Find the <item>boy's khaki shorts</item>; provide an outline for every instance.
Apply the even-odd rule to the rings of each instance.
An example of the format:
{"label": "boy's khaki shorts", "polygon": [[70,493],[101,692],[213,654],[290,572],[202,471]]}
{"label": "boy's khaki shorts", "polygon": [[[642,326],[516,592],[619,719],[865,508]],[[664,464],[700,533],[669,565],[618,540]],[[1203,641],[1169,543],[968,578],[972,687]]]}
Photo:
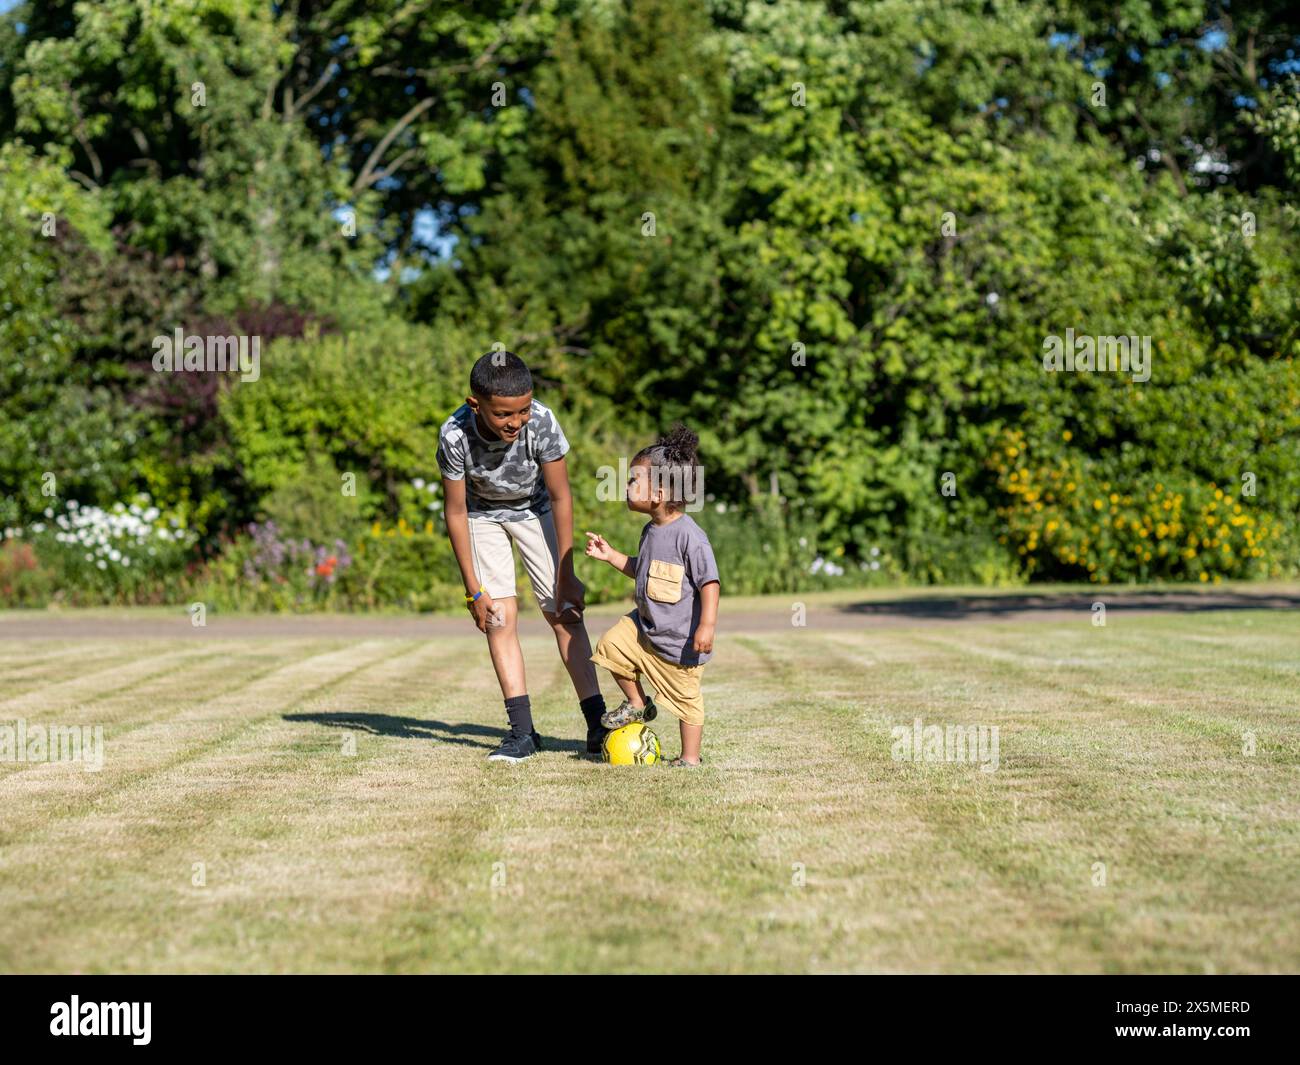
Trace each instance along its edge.
{"label": "boy's khaki shorts", "polygon": [[519,521],[501,522],[472,516],[468,521],[472,559],[476,577],[493,600],[517,596],[514,558],[511,547],[512,542],[518,550],[540,609],[547,612],[556,611],[555,594],[558,564],[558,548],[552,515],[549,511],[538,517]]}
{"label": "boy's khaki shorts", "polygon": [[617,676],[630,680],[645,676],[653,688],[656,701],[689,725],[698,726],[703,724],[703,704],[701,690],[702,665],[689,667],[667,661],[642,644],[637,626],[630,615],[625,615],[599,639],[591,660]]}

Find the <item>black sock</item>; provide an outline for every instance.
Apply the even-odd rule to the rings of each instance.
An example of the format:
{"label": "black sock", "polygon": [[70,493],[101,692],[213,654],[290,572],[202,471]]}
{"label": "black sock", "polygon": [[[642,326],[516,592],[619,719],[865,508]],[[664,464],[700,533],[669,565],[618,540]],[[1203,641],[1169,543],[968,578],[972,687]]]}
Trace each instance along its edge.
{"label": "black sock", "polygon": [[599,693],[580,701],[580,709],[587,723],[588,727],[593,729],[600,724],[601,715],[605,712],[606,706],[603,696]]}
{"label": "black sock", "polygon": [[531,735],[533,728],[529,695],[524,695],[505,699],[505,707],[510,723],[512,732],[521,735]]}

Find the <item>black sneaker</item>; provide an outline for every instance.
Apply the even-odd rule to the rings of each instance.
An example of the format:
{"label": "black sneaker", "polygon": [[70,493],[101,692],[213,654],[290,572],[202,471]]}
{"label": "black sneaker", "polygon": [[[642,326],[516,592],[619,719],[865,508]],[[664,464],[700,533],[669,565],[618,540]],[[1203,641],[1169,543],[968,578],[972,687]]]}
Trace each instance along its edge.
{"label": "black sneaker", "polygon": [[498,748],[488,755],[488,760],[501,760],[513,762],[518,762],[537,753],[537,748],[531,735],[522,735],[510,732],[506,736]]}
{"label": "black sneaker", "polygon": [[598,723],[588,728],[586,744],[586,754],[591,755],[601,755],[603,751],[603,742],[608,730],[602,725]]}
{"label": "black sneaker", "polygon": [[535,749],[540,752],[543,746],[542,741],[542,736],[534,730],[531,734],[531,738],[533,742]]}

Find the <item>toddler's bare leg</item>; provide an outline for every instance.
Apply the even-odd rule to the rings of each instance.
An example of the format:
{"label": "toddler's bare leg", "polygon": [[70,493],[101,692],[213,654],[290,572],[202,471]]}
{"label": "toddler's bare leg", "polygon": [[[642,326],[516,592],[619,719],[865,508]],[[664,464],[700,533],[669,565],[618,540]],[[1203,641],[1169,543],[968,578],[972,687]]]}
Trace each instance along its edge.
{"label": "toddler's bare leg", "polygon": [[646,697],[640,682],[639,676],[629,680],[616,675],[613,677],[631,706],[638,709],[644,709]]}
{"label": "toddler's bare leg", "polygon": [[691,725],[679,720],[682,752],[681,757],[685,762],[696,764],[700,763],[700,751],[702,736],[702,725]]}

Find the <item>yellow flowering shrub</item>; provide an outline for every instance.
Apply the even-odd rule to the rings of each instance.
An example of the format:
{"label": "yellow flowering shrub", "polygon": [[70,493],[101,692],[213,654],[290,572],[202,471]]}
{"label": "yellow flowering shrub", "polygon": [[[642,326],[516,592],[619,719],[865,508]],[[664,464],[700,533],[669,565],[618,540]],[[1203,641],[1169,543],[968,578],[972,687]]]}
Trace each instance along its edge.
{"label": "yellow flowering shrub", "polygon": [[1273,549],[1284,541],[1282,522],[1240,492],[1239,487],[1186,481],[1174,485],[1153,473],[1121,485],[1080,453],[1067,450],[1051,461],[1038,460],[1026,450],[1024,435],[1017,430],[1006,430],[986,462],[1005,501],[997,510],[1004,526],[999,540],[1020,555],[1028,573],[1042,578],[1102,582],[1161,580],[1213,582],[1281,575],[1283,568]]}

